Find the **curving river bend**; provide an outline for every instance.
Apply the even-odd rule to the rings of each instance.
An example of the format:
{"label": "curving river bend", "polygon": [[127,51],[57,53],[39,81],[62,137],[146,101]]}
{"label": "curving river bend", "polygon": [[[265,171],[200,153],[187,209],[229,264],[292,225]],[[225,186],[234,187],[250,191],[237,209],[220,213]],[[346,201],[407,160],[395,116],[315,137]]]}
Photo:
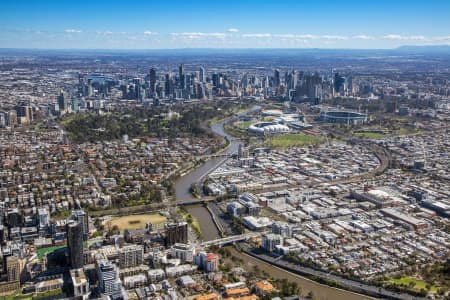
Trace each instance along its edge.
{"label": "curving river bend", "polygon": [[[186,201],[197,200],[190,194],[189,190],[190,186],[198,181],[198,179],[208,174],[220,165],[224,160],[224,158],[215,158],[207,161],[203,164],[179,178],[175,183],[175,188],[176,200],[181,200]],[[187,207],[188,212],[199,221],[202,234],[204,240],[211,240],[219,238],[220,234],[212,220],[210,215],[206,208],[200,205],[196,205]],[[225,123],[232,119],[230,118],[211,125],[211,130],[216,134],[228,139],[231,143],[225,151],[226,154],[236,153],[242,142],[236,139],[225,132],[223,127]],[[241,113],[237,116],[242,116],[254,111],[259,110],[260,106],[255,105],[249,110]]]}
{"label": "curving river bend", "polygon": [[[339,300],[374,299],[369,297],[344,290],[337,289],[320,284],[300,276],[288,272],[281,269],[274,268],[265,263],[232,249],[235,256],[240,257],[250,265],[255,264],[270,273],[276,278],[285,278],[291,281],[297,282],[305,295],[309,291],[313,292],[317,299],[323,300],[332,299]],[[196,183],[198,179],[214,170],[223,162],[223,157],[210,160],[193,170],[182,176],[175,182],[176,200],[183,200],[187,201],[196,199],[190,194],[189,189],[192,183]],[[204,240],[211,240],[220,238],[220,234],[211,217],[207,209],[201,205],[195,205],[186,207],[189,213],[198,220]],[[214,133],[226,138],[230,141],[230,145],[226,150],[227,155],[238,151],[239,145],[243,143],[225,132],[223,126],[231,119],[227,119],[212,125],[211,128]],[[249,113],[260,109],[260,106],[255,105],[249,110],[238,115],[245,115]]]}

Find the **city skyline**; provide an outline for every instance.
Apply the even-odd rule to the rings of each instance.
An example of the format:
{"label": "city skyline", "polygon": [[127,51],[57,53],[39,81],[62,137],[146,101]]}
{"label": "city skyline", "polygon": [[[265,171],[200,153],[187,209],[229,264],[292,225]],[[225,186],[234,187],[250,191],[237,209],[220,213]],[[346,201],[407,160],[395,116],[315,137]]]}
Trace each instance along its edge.
{"label": "city skyline", "polygon": [[97,1],[93,3],[85,1],[62,2],[54,1],[12,1],[2,4],[0,23],[0,48],[84,49],[163,49],[186,48],[340,48],[373,49],[395,48],[406,45],[450,45],[450,20],[445,17],[450,8],[448,1],[435,1],[431,4],[425,1],[369,1],[362,3],[355,1],[335,2],[323,0],[311,3],[306,1],[285,1],[278,3],[271,1],[247,1],[243,3],[232,0],[225,3],[195,1],[187,3],[182,1],[173,1],[169,4],[161,2],[137,1],[130,3]]}

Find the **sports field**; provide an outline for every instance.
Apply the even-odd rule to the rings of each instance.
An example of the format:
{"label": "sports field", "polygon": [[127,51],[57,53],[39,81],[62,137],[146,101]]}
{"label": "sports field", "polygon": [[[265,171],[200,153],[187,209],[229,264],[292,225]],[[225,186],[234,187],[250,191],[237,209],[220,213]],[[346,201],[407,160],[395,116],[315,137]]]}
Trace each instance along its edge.
{"label": "sports field", "polygon": [[246,129],[244,130],[248,129],[249,126],[255,123],[256,122],[248,121],[240,121],[235,123],[234,122],[234,126],[240,129]]}
{"label": "sports field", "polygon": [[377,132],[358,132],[353,134],[355,135],[353,136],[357,137],[369,139],[378,139],[386,137],[385,134],[384,134]]}
{"label": "sports field", "polygon": [[[413,290],[427,289],[426,288],[427,284],[425,281],[406,276],[398,279],[394,278],[390,278],[389,281],[390,282],[408,287],[409,287],[410,284]],[[434,292],[436,292],[438,288],[435,286],[431,286],[429,290],[429,291]]]}
{"label": "sports field", "polygon": [[118,226],[121,233],[126,229],[140,229],[145,228],[146,224],[150,222],[154,225],[164,223],[167,219],[166,217],[159,214],[143,214],[139,215],[131,215],[113,218],[106,223],[109,227]]}
{"label": "sports field", "polygon": [[271,147],[277,148],[281,148],[300,147],[312,145],[320,143],[321,139],[314,136],[301,133],[296,134],[282,134],[273,136],[269,138],[269,142]]}

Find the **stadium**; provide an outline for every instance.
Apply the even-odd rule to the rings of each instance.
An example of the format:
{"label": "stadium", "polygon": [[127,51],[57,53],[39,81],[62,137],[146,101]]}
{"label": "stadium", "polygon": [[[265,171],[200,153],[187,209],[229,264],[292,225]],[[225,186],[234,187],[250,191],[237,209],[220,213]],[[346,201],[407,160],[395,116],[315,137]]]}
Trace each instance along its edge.
{"label": "stadium", "polygon": [[359,124],[364,123],[367,121],[367,114],[357,112],[345,111],[327,111],[325,112],[321,112],[320,116],[320,120],[324,122],[333,123],[355,124]]}
{"label": "stadium", "polygon": [[268,135],[266,134],[270,134],[285,133],[290,132],[290,128],[286,125],[280,124],[273,122],[260,122],[249,126],[248,130],[250,133]]}

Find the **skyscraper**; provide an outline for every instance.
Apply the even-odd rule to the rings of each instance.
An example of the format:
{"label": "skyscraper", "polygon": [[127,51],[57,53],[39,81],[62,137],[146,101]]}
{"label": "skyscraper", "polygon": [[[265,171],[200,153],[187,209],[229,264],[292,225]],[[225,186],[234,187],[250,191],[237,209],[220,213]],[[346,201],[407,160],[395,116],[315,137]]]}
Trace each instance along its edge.
{"label": "skyscraper", "polygon": [[79,103],[78,98],[73,98],[72,101],[72,111],[77,112],[79,111]]}
{"label": "skyscraper", "polygon": [[335,92],[339,92],[343,86],[345,82],[345,78],[339,75],[339,73],[335,73],[334,80],[334,86]]}
{"label": "skyscraper", "polygon": [[174,87],[173,89],[172,75],[171,73],[167,73],[165,76],[165,93],[167,97],[171,97],[173,94]]}
{"label": "skyscraper", "polygon": [[76,210],[72,211],[71,215],[71,219],[79,222],[82,224],[82,228],[83,238],[84,241],[87,241],[89,234],[89,229],[88,216],[81,208],[80,210]]}
{"label": "skyscraper", "polygon": [[294,70],[292,73],[291,78],[290,89],[291,89],[295,90],[297,86],[298,80],[298,72]]}
{"label": "skyscraper", "polygon": [[199,81],[203,83],[206,82],[206,72],[204,67],[200,67],[199,70]]}
{"label": "skyscraper", "polygon": [[220,85],[220,75],[216,73],[213,73],[212,78],[214,88],[215,87],[219,87]]}
{"label": "skyscraper", "polygon": [[59,111],[62,113],[66,112],[68,109],[68,105],[69,101],[67,93],[61,90],[61,92],[57,99],[58,103]]}
{"label": "skyscraper", "polygon": [[186,88],[185,83],[186,82],[185,77],[185,69],[184,64],[181,64],[179,67],[179,77],[180,87],[181,89],[185,89]]}
{"label": "skyscraper", "polygon": [[69,258],[70,266],[75,269],[82,268],[84,264],[83,249],[83,224],[79,221],[69,220],[66,226],[67,238],[67,243]]}
{"label": "skyscraper", "polygon": [[155,92],[156,78],[156,70],[152,67],[150,70],[149,77],[150,85],[150,89],[153,94]]}
{"label": "skyscraper", "polygon": [[273,86],[275,87],[279,87],[281,82],[280,79],[280,73],[279,69],[275,69],[274,71]]}
{"label": "skyscraper", "polygon": [[137,100],[141,100],[143,99],[142,86],[141,88],[142,83],[142,79],[140,78],[135,78],[133,79],[134,87],[134,95]]}

